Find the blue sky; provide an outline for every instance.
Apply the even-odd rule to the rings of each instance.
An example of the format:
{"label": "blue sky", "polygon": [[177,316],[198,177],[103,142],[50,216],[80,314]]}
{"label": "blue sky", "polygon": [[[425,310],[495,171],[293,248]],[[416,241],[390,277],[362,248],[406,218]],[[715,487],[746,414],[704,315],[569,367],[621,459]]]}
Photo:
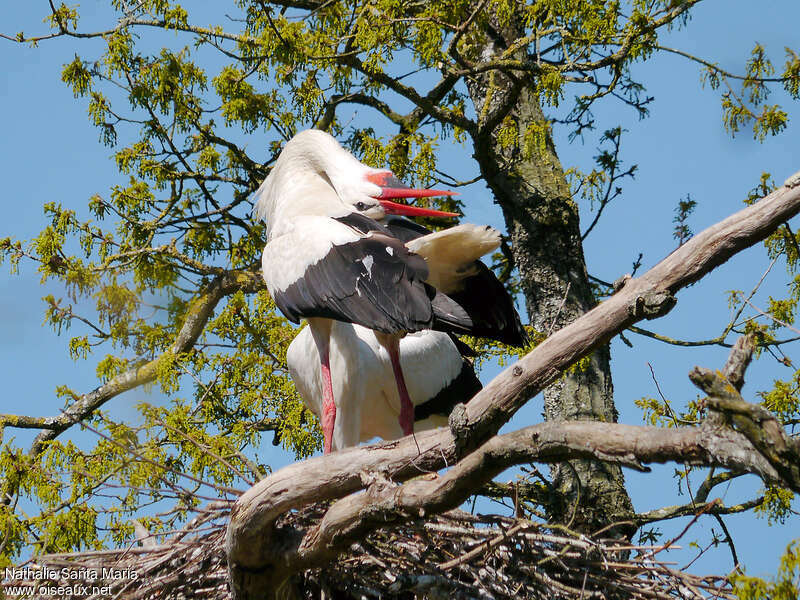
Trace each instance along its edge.
{"label": "blue sky", "polygon": [[[597,107],[599,132],[569,144],[564,131],[555,130],[561,163],[589,171],[601,130],[620,124],[628,130],[622,142],[623,161],[640,166],[635,180],[624,183],[624,194],[613,202],[584,247],[590,273],[610,282],[629,270],[632,262],[641,251],[645,270],[674,249],[672,216],[677,202],[688,194],[699,204],[689,223],[695,233],[743,207],[741,201],[765,170],[779,183],[800,168],[799,105],[789,105],[790,125],[785,133],[758,144],[746,130],[733,138],[723,130],[718,92],[700,86],[700,67],[674,55],[662,55],[636,68],[650,95],[655,96],[650,117],[640,122],[632,110],[610,101]],[[0,42],[0,62],[4,75],[0,83],[0,125],[5,143],[0,148],[0,174],[7,190],[2,201],[6,217],[0,225],[0,237],[31,238],[45,225],[41,205],[55,200],[84,214],[87,198],[125,180],[115,170],[110,150],[99,143],[97,131],[87,121],[85,101],[76,101],[60,80],[60,67],[76,53],[92,57],[92,41],[77,46],[73,40],[54,40],[34,49]],[[41,285],[34,267],[25,264],[20,275],[10,276],[6,266],[0,268],[0,375],[6,385],[0,412],[53,416],[63,404],[54,394],[55,387],[64,383],[80,393],[96,387],[93,361],[74,363],[66,356],[67,334],[57,338],[43,323],[43,295],[65,296],[56,284]],[[667,35],[662,42],[709,59],[739,73],[755,41],[761,42],[779,67],[785,45],[800,51],[800,3],[790,0],[755,3],[738,0],[710,0],[696,8],[690,27]],[[718,367],[728,352],[721,348],[677,349],[631,333],[632,350],[616,339],[611,344],[616,400],[622,423],[641,423],[641,413],[632,403],[641,396],[656,396],[649,361],[666,396],[678,407],[698,394],[685,375],[695,365]],[[725,291],[751,288],[769,264],[764,252],[756,247],[741,254],[696,285],[680,293],[677,307],[665,318],[643,326],[670,336],[698,339],[716,336],[729,318]],[[773,572],[787,541],[800,535],[797,519],[772,527],[748,515],[726,518],[743,561],[751,573]],[[677,496],[672,464],[645,475],[626,472],[637,511],[688,501],[686,496]],[[47,2],[2,3],[0,14],[5,33],[42,31],[41,17],[47,10]],[[501,216],[485,188],[477,184],[465,193],[467,221],[501,225]],[[765,357],[750,368],[744,393],[750,399],[777,377],[790,378],[792,371]],[[783,295],[788,278],[783,264],[776,264],[754,302],[764,306],[769,295]],[[445,170],[465,180],[475,175],[475,166],[455,149],[446,151]],[[114,400],[108,408],[121,418],[135,418],[134,402],[152,398],[141,389]],[[717,490],[727,505],[745,498],[760,486],[754,477]],[[718,549],[695,565],[695,570],[725,572],[732,566],[726,549]],[[506,429],[541,421],[541,401],[535,398]],[[80,8],[90,24],[103,3],[85,2]],[[284,465],[291,457],[270,448],[265,461]],[[269,138],[255,134],[248,144],[254,157]],[[709,519],[691,532],[702,546],[703,528],[717,525]],[[25,432],[7,430],[6,438],[28,439]],[[786,102],[786,95],[775,91],[769,102]],[[582,224],[590,221],[588,206],[582,206]],[[686,523],[682,520],[660,528],[669,531]],[[200,24],[214,20],[203,14]],[[785,351],[796,360],[794,347]],[[489,368],[484,380],[498,370]]]}

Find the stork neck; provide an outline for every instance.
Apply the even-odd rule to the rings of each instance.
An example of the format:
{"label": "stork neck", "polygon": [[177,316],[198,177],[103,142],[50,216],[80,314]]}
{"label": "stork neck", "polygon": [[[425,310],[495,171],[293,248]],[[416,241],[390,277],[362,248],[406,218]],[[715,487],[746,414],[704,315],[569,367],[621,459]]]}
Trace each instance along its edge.
{"label": "stork neck", "polygon": [[342,216],[352,211],[351,207],[346,206],[340,199],[331,185],[326,179],[314,173],[305,172],[302,176],[285,182],[281,187],[281,193],[274,198],[272,205],[272,210],[267,223],[267,234],[269,239],[282,233],[282,224],[295,217],[304,216],[324,216],[333,217]]}
{"label": "stork neck", "polygon": [[275,235],[274,230],[281,220],[301,215],[340,216],[352,211],[352,203],[361,198],[369,199],[370,194],[378,193],[379,187],[366,181],[366,175],[377,170],[360,162],[346,150],[330,135],[318,130],[309,130],[299,133],[286,144],[267,178],[257,192],[258,201],[254,210],[255,216],[267,222],[268,238]]}

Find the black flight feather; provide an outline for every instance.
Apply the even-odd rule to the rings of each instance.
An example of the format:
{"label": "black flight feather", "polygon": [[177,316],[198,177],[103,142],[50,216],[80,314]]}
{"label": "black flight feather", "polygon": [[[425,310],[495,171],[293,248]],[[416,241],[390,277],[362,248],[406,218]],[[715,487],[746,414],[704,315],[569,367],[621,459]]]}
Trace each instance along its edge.
{"label": "black flight feather", "polygon": [[[448,293],[448,297],[467,313],[472,323],[468,331],[458,331],[478,337],[484,337],[519,347],[527,345],[528,337],[508,292],[490,269],[479,260],[472,263],[476,269],[475,274],[463,280],[463,290]],[[393,236],[405,242],[433,233],[427,228],[407,219],[399,217],[390,217],[386,226]]]}
{"label": "black flight feather", "polygon": [[276,291],[274,301],[288,319],[298,323],[301,318],[320,317],[355,323],[385,333],[413,332],[435,327],[447,331],[468,331],[471,325],[470,317],[456,302],[435,290],[424,282],[428,275],[428,269],[424,259],[408,250],[402,241],[377,222],[356,212],[335,219],[365,236],[355,241],[333,246],[325,257],[307,267],[302,277],[283,290]]}

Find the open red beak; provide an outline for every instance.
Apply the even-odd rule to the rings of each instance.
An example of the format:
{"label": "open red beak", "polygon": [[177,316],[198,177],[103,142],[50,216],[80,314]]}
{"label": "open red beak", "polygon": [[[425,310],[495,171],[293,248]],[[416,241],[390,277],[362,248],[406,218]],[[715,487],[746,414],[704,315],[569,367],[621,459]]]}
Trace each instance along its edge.
{"label": "open red beak", "polygon": [[393,215],[414,216],[443,217],[457,217],[460,216],[456,213],[441,211],[402,204],[386,200],[378,199],[387,214]]}
{"label": "open red beak", "polygon": [[416,198],[454,195],[458,193],[448,190],[420,189],[410,188],[394,176],[391,172],[386,171],[367,175],[367,180],[381,187],[381,194],[376,197],[384,208],[387,214],[411,216],[446,217],[458,217],[457,213],[441,211],[402,204],[390,201],[389,198]]}

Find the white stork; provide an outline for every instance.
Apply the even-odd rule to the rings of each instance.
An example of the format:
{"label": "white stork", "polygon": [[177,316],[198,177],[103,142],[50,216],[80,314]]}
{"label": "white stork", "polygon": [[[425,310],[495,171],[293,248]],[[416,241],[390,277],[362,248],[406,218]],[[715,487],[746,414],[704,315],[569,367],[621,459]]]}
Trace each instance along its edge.
{"label": "white stork", "polygon": [[[338,450],[377,437],[389,440],[401,437],[405,434],[399,420],[401,404],[390,357],[371,329],[354,324],[336,321],[332,325],[330,340],[330,366],[338,415],[332,434],[332,450]],[[453,406],[472,397],[482,388],[469,360],[463,357],[453,339],[444,332],[426,330],[408,334],[400,340],[398,350],[402,372],[413,408],[414,432],[446,425]],[[323,413],[322,383],[319,356],[310,328],[306,327],[294,338],[287,351],[287,361],[292,379],[306,406],[319,418]]]}
{"label": "white stork", "polygon": [[[362,213],[385,218],[386,213],[449,216],[455,215],[393,203],[386,198],[434,196],[450,193],[436,190],[413,190],[399,184],[388,171],[364,166],[325,132],[310,130],[298,134],[287,143],[266,180],[257,192],[258,199],[253,213],[267,223],[267,243],[262,258],[263,275],[274,300],[286,317],[295,322],[306,317],[320,364],[319,381],[322,390],[321,417],[326,453],[332,451],[336,420],[337,398],[359,396],[351,391],[354,377],[331,377],[331,349],[335,350],[334,363],[347,359],[349,342],[351,349],[371,336],[360,336],[353,327],[349,335],[339,334],[347,321],[370,329],[376,343],[387,351],[400,399],[399,424],[405,436],[413,432],[414,411],[400,360],[400,339],[408,333],[435,328],[468,333],[476,327],[466,309],[433,286],[458,288],[458,278],[452,274],[459,269],[472,276],[476,259],[499,245],[499,234],[490,228],[462,225],[439,233],[423,235],[418,231],[408,246],[385,227]],[[337,448],[361,438],[359,409],[350,406],[337,435]]]}

